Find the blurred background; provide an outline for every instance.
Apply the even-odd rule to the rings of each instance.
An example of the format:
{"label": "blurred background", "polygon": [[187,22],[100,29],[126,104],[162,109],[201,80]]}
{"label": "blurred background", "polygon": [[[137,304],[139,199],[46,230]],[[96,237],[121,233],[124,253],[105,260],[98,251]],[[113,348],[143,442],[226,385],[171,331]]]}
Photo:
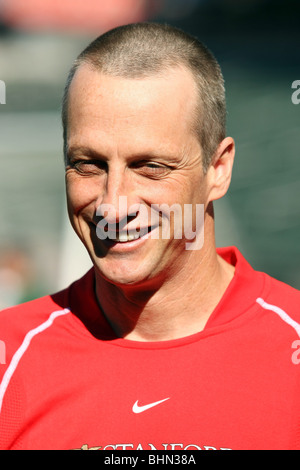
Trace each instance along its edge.
{"label": "blurred background", "polygon": [[300,78],[300,0],[50,0],[0,0],[0,78],[5,84],[5,95],[0,100],[0,309],[63,288],[86,272],[91,265],[88,256],[70,227],[67,217],[64,188],[64,172],[62,154],[62,133],[60,119],[60,102],[67,73],[75,57],[92,39],[111,28],[122,24],[150,20],[170,23],[198,36],[215,54],[222,67],[226,83],[228,110],[228,134],[235,138],[237,146],[236,161],[231,188],[227,196],[215,204],[217,246],[236,245],[254,267],[300,289],[300,162],[299,158],[300,138],[300,107],[292,103],[292,83]]}

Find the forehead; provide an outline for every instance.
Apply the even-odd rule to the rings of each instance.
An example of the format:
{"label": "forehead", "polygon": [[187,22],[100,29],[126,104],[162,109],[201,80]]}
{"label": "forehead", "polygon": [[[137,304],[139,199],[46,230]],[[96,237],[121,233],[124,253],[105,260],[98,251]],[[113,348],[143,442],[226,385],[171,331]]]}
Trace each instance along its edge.
{"label": "forehead", "polygon": [[133,134],[136,141],[139,135],[141,139],[150,138],[152,133],[158,135],[171,137],[176,140],[181,134],[191,133],[192,123],[194,123],[197,98],[197,89],[195,81],[191,73],[183,67],[168,70],[161,74],[157,74],[150,77],[134,79],[102,74],[87,64],[79,66],[70,87],[68,110],[69,122],[68,137],[83,135],[88,133],[80,131],[84,128],[90,133],[95,131],[99,137],[103,131],[104,136],[118,135],[126,139],[127,134],[132,140]]}

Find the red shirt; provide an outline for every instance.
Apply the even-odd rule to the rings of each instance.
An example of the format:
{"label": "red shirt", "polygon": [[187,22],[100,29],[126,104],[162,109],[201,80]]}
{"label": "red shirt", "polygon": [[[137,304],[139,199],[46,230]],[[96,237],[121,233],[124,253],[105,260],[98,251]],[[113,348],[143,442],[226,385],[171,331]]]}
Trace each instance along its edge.
{"label": "red shirt", "polygon": [[220,302],[209,319],[203,331],[181,339],[159,342],[138,342],[117,338],[100,312],[94,293],[94,271],[90,271],[81,279],[60,293],[5,310],[0,313],[0,340],[5,346],[5,364],[0,364],[0,449],[59,449],[156,450],[263,449],[300,449],[300,292],[262,273],[254,271],[236,248],[218,249],[221,256],[236,267],[235,275]]}

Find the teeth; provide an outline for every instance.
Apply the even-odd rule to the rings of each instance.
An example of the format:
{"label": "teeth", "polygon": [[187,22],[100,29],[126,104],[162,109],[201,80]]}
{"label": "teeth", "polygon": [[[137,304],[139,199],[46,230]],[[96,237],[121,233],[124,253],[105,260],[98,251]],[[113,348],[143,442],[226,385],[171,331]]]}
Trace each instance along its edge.
{"label": "teeth", "polygon": [[139,228],[129,231],[129,234],[126,230],[119,232],[117,232],[113,230],[107,230],[99,229],[99,233],[98,235],[101,240],[109,239],[110,240],[116,242],[124,243],[139,239],[140,238],[147,234],[149,230],[148,227],[147,228],[139,229]]}
{"label": "teeth", "polygon": [[117,234],[114,240],[122,243],[123,242],[133,241],[134,240],[139,238],[139,233],[132,233],[122,232],[118,234]]}

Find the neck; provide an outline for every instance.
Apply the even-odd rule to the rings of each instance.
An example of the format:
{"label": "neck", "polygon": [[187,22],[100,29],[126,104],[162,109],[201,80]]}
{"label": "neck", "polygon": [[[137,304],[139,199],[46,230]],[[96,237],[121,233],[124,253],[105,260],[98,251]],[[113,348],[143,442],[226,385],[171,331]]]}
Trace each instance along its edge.
{"label": "neck", "polygon": [[[190,252],[190,260],[182,265],[181,269],[170,279],[166,279],[151,289],[143,289],[139,286],[117,286],[108,282],[96,273],[96,294],[102,309],[115,334],[119,337],[136,341],[163,341],[180,338],[194,334],[203,330],[208,319],[222,297],[234,274],[234,268],[217,255],[214,244],[210,249],[203,250],[204,256],[195,256],[195,252]],[[105,296],[101,296],[99,292],[105,292]]]}

